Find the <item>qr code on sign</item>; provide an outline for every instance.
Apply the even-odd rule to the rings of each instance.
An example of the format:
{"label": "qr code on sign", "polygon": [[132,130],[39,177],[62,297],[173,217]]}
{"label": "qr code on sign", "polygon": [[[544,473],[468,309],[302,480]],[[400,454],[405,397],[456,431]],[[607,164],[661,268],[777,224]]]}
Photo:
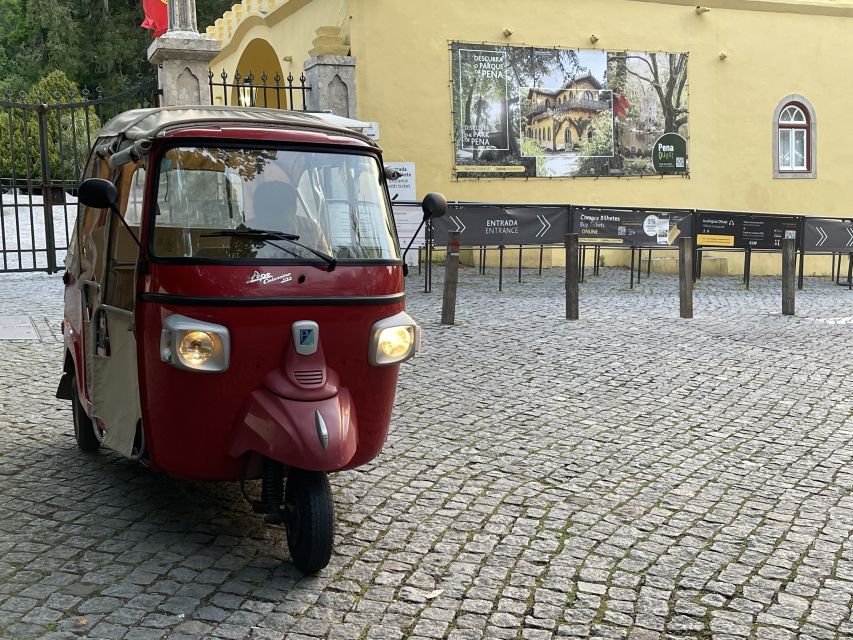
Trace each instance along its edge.
{"label": "qr code on sign", "polygon": [[685,162],[685,158],[681,157],[677,157],[676,160],[676,168],[684,168]]}
{"label": "qr code on sign", "polygon": [[618,226],[618,235],[620,236],[624,236],[627,234],[627,230],[625,226]]}

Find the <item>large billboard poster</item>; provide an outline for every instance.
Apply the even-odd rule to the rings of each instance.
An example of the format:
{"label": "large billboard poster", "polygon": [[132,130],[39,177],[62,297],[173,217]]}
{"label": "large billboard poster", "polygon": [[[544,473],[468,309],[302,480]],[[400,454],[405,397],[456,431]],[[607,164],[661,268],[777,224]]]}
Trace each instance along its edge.
{"label": "large billboard poster", "polygon": [[455,161],[454,170],[457,177],[545,177],[550,178],[592,176],[687,175],[687,65],[688,53],[635,52],[548,48],[451,42]]}

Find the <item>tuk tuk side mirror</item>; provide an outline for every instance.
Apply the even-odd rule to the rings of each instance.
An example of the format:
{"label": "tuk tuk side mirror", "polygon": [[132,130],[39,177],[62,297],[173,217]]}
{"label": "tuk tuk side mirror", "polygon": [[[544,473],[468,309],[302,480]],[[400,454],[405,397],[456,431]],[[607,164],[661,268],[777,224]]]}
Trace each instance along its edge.
{"label": "tuk tuk side mirror", "polygon": [[426,195],[422,202],[422,207],[424,214],[424,220],[432,218],[440,218],[446,213],[447,207],[447,203],[446,199],[442,194],[435,192],[431,192]]}
{"label": "tuk tuk side mirror", "polygon": [[78,189],[78,201],[89,207],[100,209],[108,208],[113,209],[117,208],[119,197],[118,191],[115,186],[111,181],[100,178],[89,178],[81,183]]}
{"label": "tuk tuk side mirror", "polygon": [[79,202],[87,206],[98,209],[110,208],[110,210],[126,229],[139,249],[140,255],[144,260],[147,254],[137,236],[120,213],[118,208],[119,196],[116,186],[111,181],[100,178],[90,178],[85,180],[79,185],[77,194]]}

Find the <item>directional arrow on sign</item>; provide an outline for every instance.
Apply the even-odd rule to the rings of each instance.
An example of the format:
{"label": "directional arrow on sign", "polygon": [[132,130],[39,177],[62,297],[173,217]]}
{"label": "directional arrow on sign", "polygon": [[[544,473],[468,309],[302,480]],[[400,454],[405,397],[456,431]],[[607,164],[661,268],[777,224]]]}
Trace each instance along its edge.
{"label": "directional arrow on sign", "polygon": [[850,239],[846,244],[845,246],[849,247],[853,246],[853,227],[847,227],[846,229],[849,235],[850,235]]}
{"label": "directional arrow on sign", "polygon": [[537,214],[537,218],[542,225],[542,229],[536,234],[536,237],[543,237],[552,226],[550,222],[541,214]]}
{"label": "directional arrow on sign", "polygon": [[822,227],[816,226],[815,228],[818,233],[820,237],[814,246],[820,247],[825,243],[829,236],[824,231]]}
{"label": "directional arrow on sign", "polygon": [[453,231],[463,233],[466,227],[459,217],[448,216],[451,221],[457,226]]}

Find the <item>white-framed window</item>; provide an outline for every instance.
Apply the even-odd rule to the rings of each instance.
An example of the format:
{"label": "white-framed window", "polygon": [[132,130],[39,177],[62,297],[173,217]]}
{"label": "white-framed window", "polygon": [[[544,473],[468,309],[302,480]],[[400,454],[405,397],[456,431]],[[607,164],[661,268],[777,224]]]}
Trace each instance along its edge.
{"label": "white-framed window", "polygon": [[773,132],[774,178],[816,178],[816,126],[814,110],[808,100],[803,96],[792,94],[780,101],[774,113]]}
{"label": "white-framed window", "polygon": [[779,171],[809,171],[809,158],[808,139],[809,133],[807,116],[799,105],[793,103],[786,106],[780,116],[778,124],[778,135]]}

